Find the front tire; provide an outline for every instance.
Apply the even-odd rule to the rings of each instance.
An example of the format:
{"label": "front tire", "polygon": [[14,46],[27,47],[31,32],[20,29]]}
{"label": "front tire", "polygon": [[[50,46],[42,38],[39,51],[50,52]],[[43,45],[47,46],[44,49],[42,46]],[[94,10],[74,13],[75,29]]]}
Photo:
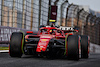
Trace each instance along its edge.
{"label": "front tire", "polygon": [[24,45],[23,41],[24,43],[23,39],[24,41],[23,34],[24,33],[19,32],[15,32],[13,33],[12,33],[10,41],[9,49],[9,53],[11,57],[21,57],[23,53],[22,50],[23,52],[23,43]]}
{"label": "front tire", "polygon": [[67,43],[68,41],[67,46],[67,55],[68,59],[77,60],[79,60],[79,36],[77,35],[70,35],[69,34],[68,39]]}

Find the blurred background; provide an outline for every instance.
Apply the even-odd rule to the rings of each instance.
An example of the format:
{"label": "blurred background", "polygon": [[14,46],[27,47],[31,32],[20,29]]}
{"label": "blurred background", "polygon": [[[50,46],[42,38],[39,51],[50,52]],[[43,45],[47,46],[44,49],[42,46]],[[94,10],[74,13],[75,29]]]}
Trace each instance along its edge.
{"label": "blurred background", "polygon": [[80,5],[72,3],[67,0],[0,0],[0,43],[2,47],[2,44],[8,44],[10,39],[10,36],[12,32],[16,32],[22,30],[31,30],[38,31],[40,25],[50,25],[49,19],[50,20],[56,20],[56,21],[55,25],[58,26],[58,25],[62,26],[73,27],[79,30],[79,33],[76,34],[83,35],[89,35],[90,37],[90,42],[96,44],[100,45],[100,12],[95,11],[90,8],[89,6],[85,5]]}

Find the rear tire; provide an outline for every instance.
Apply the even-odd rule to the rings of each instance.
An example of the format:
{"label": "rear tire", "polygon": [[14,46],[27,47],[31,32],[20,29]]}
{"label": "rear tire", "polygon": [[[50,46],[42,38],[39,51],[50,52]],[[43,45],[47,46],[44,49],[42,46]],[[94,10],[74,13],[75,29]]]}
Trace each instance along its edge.
{"label": "rear tire", "polygon": [[88,36],[84,35],[81,35],[81,58],[88,58],[88,47],[89,45],[88,40]]}
{"label": "rear tire", "polygon": [[67,48],[67,52],[68,50],[67,55],[68,59],[77,60],[79,60],[79,47],[78,49],[79,43],[79,39],[78,35],[70,35],[69,34],[68,39],[67,43],[68,41],[67,45],[68,43]]}
{"label": "rear tire", "polygon": [[23,42],[24,37],[23,39],[23,33],[19,32],[15,32],[13,33],[12,33],[10,41],[9,49],[9,53],[11,57],[21,57],[23,53],[22,54],[23,47],[22,49],[24,42],[23,44],[24,40]]}

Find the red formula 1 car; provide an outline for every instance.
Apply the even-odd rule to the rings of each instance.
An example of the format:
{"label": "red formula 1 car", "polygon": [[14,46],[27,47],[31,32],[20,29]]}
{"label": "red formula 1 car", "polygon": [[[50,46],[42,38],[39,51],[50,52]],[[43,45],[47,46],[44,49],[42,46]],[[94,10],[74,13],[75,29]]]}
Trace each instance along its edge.
{"label": "red formula 1 car", "polygon": [[80,54],[82,58],[88,58],[89,54],[89,37],[85,35],[75,35],[72,33],[78,31],[73,29],[74,28],[68,27],[62,27],[58,28],[54,27],[43,27],[41,28],[40,29],[37,34],[33,34],[35,33],[32,31],[27,31],[25,35],[23,34],[25,33],[20,32],[16,32],[12,33],[9,47],[9,53],[11,57],[20,57],[23,55],[21,54],[30,55],[35,55],[46,56],[48,58],[63,57],[67,57],[69,59],[79,60],[79,56]]}

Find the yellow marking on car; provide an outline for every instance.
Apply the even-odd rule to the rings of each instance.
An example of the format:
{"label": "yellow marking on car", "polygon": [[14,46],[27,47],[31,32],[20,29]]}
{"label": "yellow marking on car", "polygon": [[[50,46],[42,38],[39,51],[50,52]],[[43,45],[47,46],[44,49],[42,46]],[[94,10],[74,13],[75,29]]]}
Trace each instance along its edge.
{"label": "yellow marking on car", "polygon": [[65,50],[64,55],[66,55],[67,45],[67,39],[70,33],[68,33],[65,38]]}
{"label": "yellow marking on car", "polygon": [[56,20],[49,20],[49,22],[56,22]]}
{"label": "yellow marking on car", "polygon": [[57,40],[57,35],[56,38]]}
{"label": "yellow marking on car", "polygon": [[39,49],[42,50],[42,48]]}
{"label": "yellow marking on car", "polygon": [[48,39],[41,39],[41,41],[48,41]]}
{"label": "yellow marking on car", "polygon": [[28,42],[28,40],[24,40],[27,42]]}
{"label": "yellow marking on car", "polygon": [[52,32],[52,30],[49,31]]}

